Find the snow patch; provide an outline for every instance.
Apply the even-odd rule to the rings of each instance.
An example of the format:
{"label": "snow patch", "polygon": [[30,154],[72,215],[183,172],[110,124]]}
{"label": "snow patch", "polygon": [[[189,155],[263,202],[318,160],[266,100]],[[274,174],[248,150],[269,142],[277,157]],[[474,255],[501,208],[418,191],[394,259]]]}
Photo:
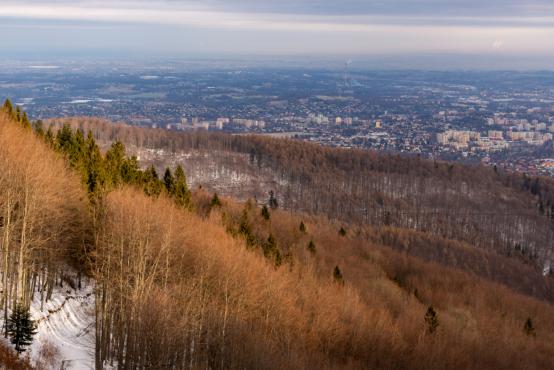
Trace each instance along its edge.
{"label": "snow patch", "polygon": [[83,279],[81,289],[73,289],[66,283],[63,287],[57,286],[54,290],[51,299],[44,303],[41,310],[40,292],[36,292],[31,307],[32,318],[37,322],[37,333],[32,344],[27,351],[33,363],[43,360],[41,351],[50,345],[57,348],[59,352],[55,362],[51,366],[56,369],[74,370],[94,369],[94,341],[95,329],[94,310],[95,306],[94,295],[94,281],[87,279]]}

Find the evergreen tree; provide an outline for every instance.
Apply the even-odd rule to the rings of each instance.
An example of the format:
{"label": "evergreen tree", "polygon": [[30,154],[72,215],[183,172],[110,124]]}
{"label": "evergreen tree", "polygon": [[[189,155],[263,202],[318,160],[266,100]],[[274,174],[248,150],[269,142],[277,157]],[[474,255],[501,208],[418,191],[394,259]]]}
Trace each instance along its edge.
{"label": "evergreen tree", "polygon": [[44,138],[45,135],[43,122],[42,120],[38,120],[33,124],[33,128],[36,134],[39,138]]}
{"label": "evergreen tree", "polygon": [[45,135],[44,139],[47,144],[52,148],[56,148],[56,140],[53,132],[51,127],[49,127]]}
{"label": "evergreen tree", "polygon": [[57,132],[56,137],[56,143],[57,147],[64,153],[68,155],[73,151],[74,145],[74,140],[73,133],[69,125],[64,124],[62,128]]}
{"label": "evergreen tree", "polygon": [[93,137],[92,132],[89,131],[85,144],[84,154],[83,177],[89,193],[93,193],[105,186],[106,180],[105,166],[101,152]]}
{"label": "evergreen tree", "polygon": [[23,127],[27,128],[31,128],[31,124],[28,118],[28,116],[26,112],[23,112],[21,116],[21,120],[20,121],[23,126]]}
{"label": "evergreen tree", "polygon": [[524,330],[525,334],[526,334],[533,337],[536,336],[535,328],[534,328],[532,320],[530,317],[528,317],[524,325]]}
{"label": "evergreen tree", "polygon": [[265,204],[262,208],[261,213],[262,217],[267,221],[270,219],[270,215],[268,207]]}
{"label": "evergreen tree", "polygon": [[339,231],[339,235],[343,237],[345,237],[347,233],[346,231],[342,226]]}
{"label": "evergreen tree", "polygon": [[309,242],[307,247],[308,251],[312,253],[313,254],[317,253],[316,252],[316,247],[314,242],[312,241],[314,240],[310,240],[310,242]]}
{"label": "evergreen tree", "polygon": [[22,112],[20,107],[18,106],[17,105],[15,111],[15,115],[14,117],[16,121],[16,122],[21,123],[22,117]]}
{"label": "evergreen tree", "polygon": [[338,265],[334,269],[333,273],[333,277],[336,282],[340,284],[343,284],[344,282],[342,273]]}
{"label": "evergreen tree", "polygon": [[437,329],[439,325],[438,316],[436,312],[432,306],[429,306],[424,318],[427,325],[427,329],[430,334],[434,333]]}
{"label": "evergreen tree", "polygon": [[214,194],[210,203],[210,207],[221,207],[222,205],[222,204],[217,194],[218,193],[214,193]]}
{"label": "evergreen tree", "polygon": [[31,318],[29,310],[25,308],[21,303],[17,303],[13,309],[7,324],[7,332],[11,339],[11,343],[15,345],[15,350],[19,353],[24,352],[26,347],[32,344],[33,338],[36,333],[36,328],[35,324]]}
{"label": "evergreen tree", "polygon": [[14,119],[14,113],[13,104],[12,104],[10,99],[6,99],[2,107],[2,111],[4,111],[10,118]]}
{"label": "evergreen tree", "polygon": [[152,165],[144,172],[143,176],[144,192],[149,196],[159,196],[162,190],[163,185],[161,181],[159,180],[157,172],[154,166]]}
{"label": "evergreen tree", "polygon": [[188,187],[184,171],[181,165],[178,165],[175,171],[174,176],[174,190],[173,194],[178,205],[184,208],[188,209],[192,209],[192,200],[190,191]]}
{"label": "evergreen tree", "polygon": [[307,230],[305,225],[303,221],[301,221],[299,228],[300,232],[302,233],[306,233]]}
{"label": "evergreen tree", "polygon": [[70,155],[70,162],[74,168],[84,170],[81,168],[83,165],[83,159],[85,151],[85,140],[83,132],[80,128],[75,131],[73,145]]}
{"label": "evergreen tree", "polygon": [[124,160],[120,169],[120,173],[122,181],[127,184],[138,184],[141,178],[142,174],[138,164],[138,160],[136,156],[132,156],[132,157]]}
{"label": "evergreen tree", "polygon": [[169,194],[172,194],[174,190],[174,178],[172,173],[169,167],[167,167],[165,171],[164,178],[165,179],[163,179],[166,190]]}
{"label": "evergreen tree", "polygon": [[276,198],[273,190],[269,192],[269,196],[270,195],[268,203],[270,208],[274,209],[278,208],[278,203],[277,198]]}
{"label": "evergreen tree", "polygon": [[277,245],[277,242],[275,238],[272,234],[270,234],[263,248],[264,252],[264,256],[267,258],[273,258],[275,266],[276,267],[282,266],[281,265],[283,261],[283,257],[281,252]]}
{"label": "evergreen tree", "polygon": [[[122,174],[125,161],[126,152],[124,144],[118,140],[112,144],[110,148],[106,153],[106,165],[107,175],[111,181],[111,182],[115,187],[123,182],[123,178]],[[157,173],[156,178],[157,180]]]}
{"label": "evergreen tree", "polygon": [[274,263],[276,268],[280,267],[282,265],[283,259],[281,252],[279,249],[276,249],[274,252]]}
{"label": "evergreen tree", "polygon": [[264,246],[264,254],[266,257],[270,257],[274,253],[277,248],[277,243],[275,237],[271,234],[270,234]]}
{"label": "evergreen tree", "polygon": [[239,234],[243,236],[245,239],[247,247],[253,247],[255,244],[255,239],[252,233],[250,224],[249,222],[247,206],[246,206],[242,213],[240,220],[239,227],[239,231],[238,229]]}

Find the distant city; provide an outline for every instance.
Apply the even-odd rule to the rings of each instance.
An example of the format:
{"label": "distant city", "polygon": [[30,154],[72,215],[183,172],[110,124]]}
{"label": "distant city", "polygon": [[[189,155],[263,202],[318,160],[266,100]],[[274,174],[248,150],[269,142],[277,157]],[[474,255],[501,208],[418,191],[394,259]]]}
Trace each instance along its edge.
{"label": "distant city", "polygon": [[147,65],[136,63],[105,62],[100,64],[71,62],[55,63],[5,62],[0,72],[0,97],[9,97],[28,111],[33,119],[44,119],[72,116],[95,116],[142,126],[158,127],[173,130],[206,130],[242,134],[251,133],[292,137],[337,147],[364,148],[422,156],[430,158],[488,164],[535,174],[554,175],[554,72],[480,72],[364,71],[356,69],[348,62],[333,69],[265,68],[193,64],[173,62]]}

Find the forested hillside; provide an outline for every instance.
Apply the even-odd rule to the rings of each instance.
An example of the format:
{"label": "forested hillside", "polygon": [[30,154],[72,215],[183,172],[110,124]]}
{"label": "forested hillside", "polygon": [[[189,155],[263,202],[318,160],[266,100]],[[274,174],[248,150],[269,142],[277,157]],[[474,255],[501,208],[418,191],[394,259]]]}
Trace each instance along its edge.
{"label": "forested hillside", "polygon": [[458,240],[505,256],[514,256],[531,264],[539,271],[551,263],[554,235],[554,180],[546,178],[532,178],[524,174],[506,172],[502,169],[422,160],[417,157],[403,157],[361,150],[349,150],[324,147],[293,140],[274,139],[256,136],[234,136],[201,132],[180,133],[115,124],[99,119],[75,118],[48,122],[55,129],[65,123],[85,131],[92,131],[96,140],[105,145],[119,139],[141,158],[142,165],[155,165],[160,169],[169,164],[182,164],[189,176],[189,182],[242,199],[256,197],[263,202],[271,190],[276,193],[280,206],[290,210],[326,215],[332,219],[365,224],[391,226],[431,233],[442,238]]}
{"label": "forested hillside", "polygon": [[[175,135],[120,126],[78,130],[68,125],[55,128],[28,119],[7,104],[0,122],[0,196],[3,215],[0,231],[10,238],[2,240],[2,257],[27,263],[21,269],[2,266],[3,287],[12,287],[8,305],[18,302],[27,307],[30,294],[43,292],[47,301],[49,284],[56,283],[68,265],[95,280],[95,367],[127,369],[198,368],[239,369],[413,369],[463,368],[548,369],[554,356],[554,316],[552,278],[541,276],[529,262],[537,260],[524,249],[533,244],[535,253],[548,249],[546,236],[530,235],[552,232],[546,209],[549,185],[539,180],[540,189],[528,189],[524,178],[484,168],[476,169],[395,157],[374,157],[373,153],[327,149],[298,142],[199,134]],[[245,154],[250,165],[272,168],[283,181],[272,199],[242,202],[201,189],[189,191],[186,161],[161,171],[154,166],[142,166],[138,158],[130,157],[124,144],[139,147],[146,143],[132,142],[131,132],[144,136],[150,146],[178,151],[215,150]],[[487,213],[523,211],[530,213],[526,224],[518,224],[520,249],[509,247],[508,221],[480,226],[474,217],[471,226],[457,224],[465,218],[455,213],[457,222],[435,218],[435,223],[401,213],[423,211],[423,199],[442,211],[455,204],[469,220],[469,207],[491,207]],[[485,194],[503,203],[483,203]],[[383,200],[368,207],[380,191]]]}

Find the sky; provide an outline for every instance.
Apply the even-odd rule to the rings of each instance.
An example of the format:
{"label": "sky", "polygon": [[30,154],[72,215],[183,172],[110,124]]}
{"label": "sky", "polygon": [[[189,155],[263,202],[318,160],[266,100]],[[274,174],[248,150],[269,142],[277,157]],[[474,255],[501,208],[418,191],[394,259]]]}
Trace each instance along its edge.
{"label": "sky", "polygon": [[159,56],[188,57],[201,55],[226,56],[332,57],[357,60],[402,60],[406,63],[453,63],[467,66],[500,63],[522,67],[554,69],[554,0],[110,0],[0,0],[0,30],[2,37],[0,56],[27,55]]}

